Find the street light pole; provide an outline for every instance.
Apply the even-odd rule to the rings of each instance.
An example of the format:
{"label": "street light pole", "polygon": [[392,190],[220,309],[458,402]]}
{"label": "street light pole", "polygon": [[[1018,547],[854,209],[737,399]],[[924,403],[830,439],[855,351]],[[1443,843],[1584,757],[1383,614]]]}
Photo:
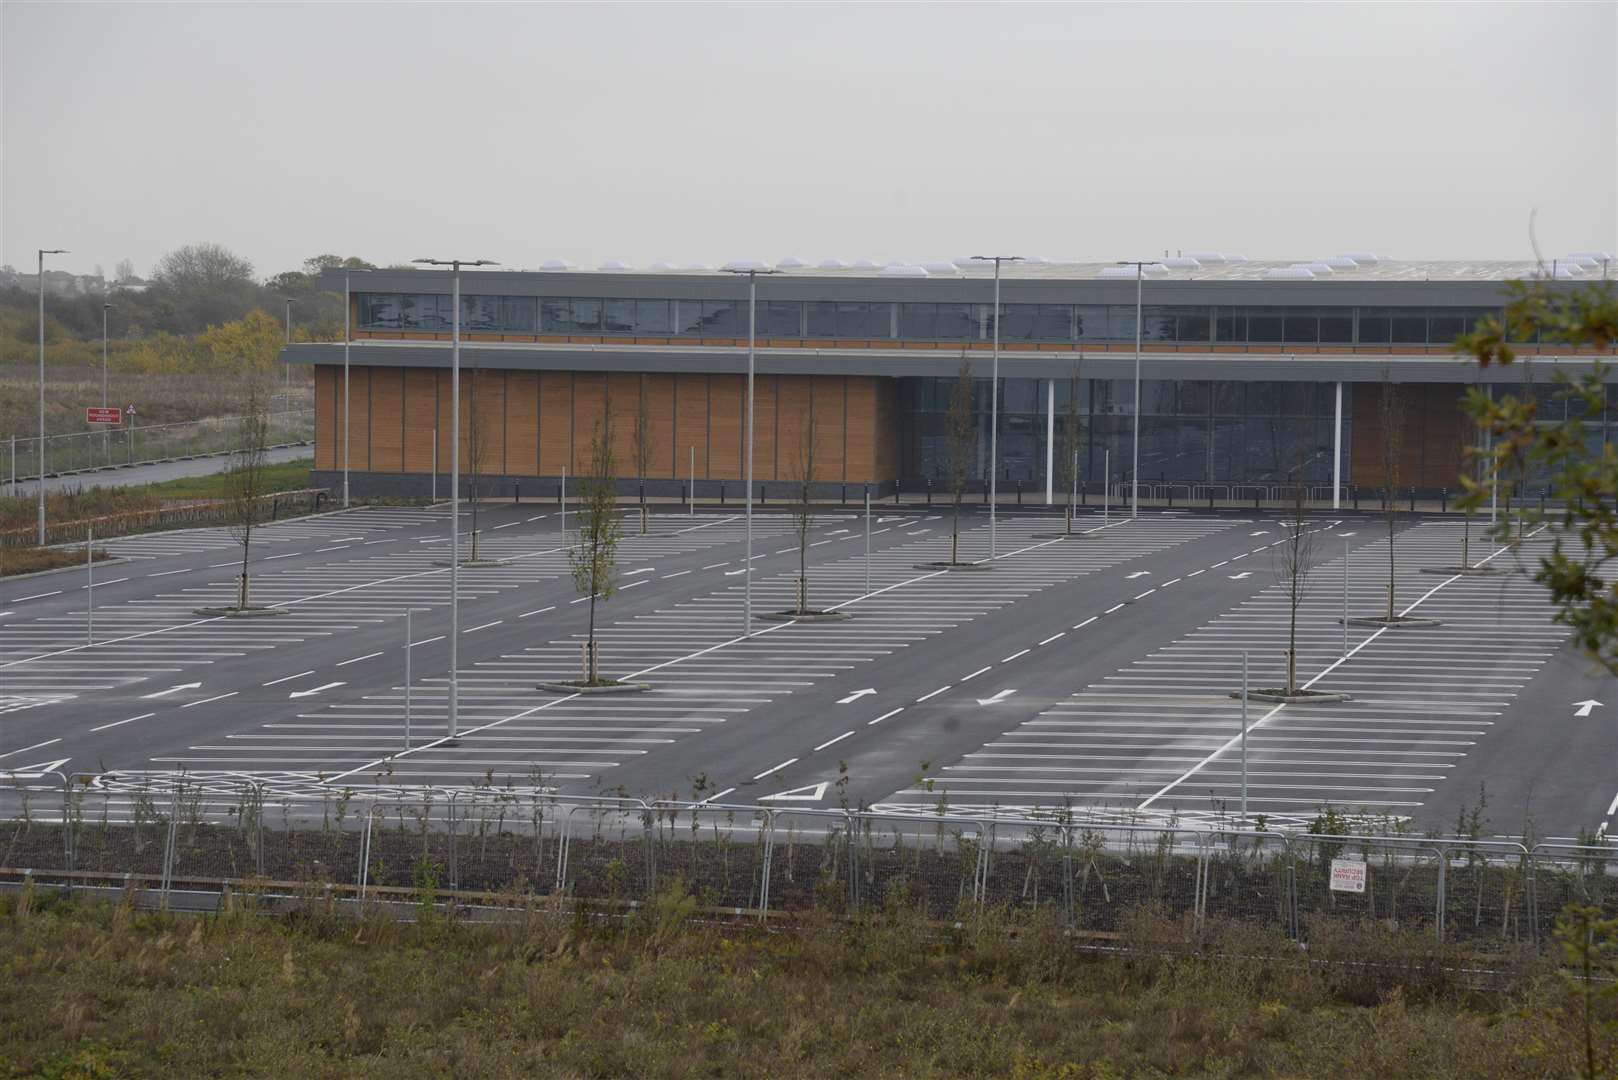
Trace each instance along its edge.
{"label": "street light pole", "polygon": [[759,274],[773,274],[778,272],[757,261],[741,261],[730,263],[721,268],[726,272],[747,275],[749,284],[748,332],[746,402],[745,491],[746,542],[744,568],[744,619],[743,638],[750,637],[752,628],[751,615],[751,569],[753,538],[752,517],[754,470],[754,397],[756,330],[756,279]]}
{"label": "street light pole", "polygon": [[1000,337],[999,320],[1001,312],[1000,293],[1001,263],[1021,261],[1021,256],[971,256],[973,261],[993,262],[994,268],[993,340],[992,349],[990,492],[990,562],[997,558],[997,478],[998,470],[997,447],[998,423],[998,365],[1000,349]]}
{"label": "street light pole", "polygon": [[451,490],[450,626],[449,639],[449,685],[447,709],[447,735],[442,745],[453,746],[458,744],[458,648],[459,626],[459,510],[458,489],[460,469],[460,273],[463,266],[498,265],[490,260],[445,260],[422,258],[413,260],[417,264],[450,267],[452,272],[452,413],[450,486]]}
{"label": "street light pole", "polygon": [[1139,452],[1141,409],[1142,300],[1144,266],[1158,264],[1154,261],[1120,261],[1117,265],[1134,266],[1137,271],[1137,292],[1135,332],[1134,383],[1134,408],[1132,464],[1131,475],[1132,487],[1131,518],[1138,517],[1139,473]]}
{"label": "street light pole", "polygon": [[45,289],[44,266],[44,255],[68,253],[66,249],[37,249],[38,257],[38,428],[39,434],[38,451],[39,478],[38,489],[38,544],[44,547],[46,540],[45,454],[46,450],[45,405],[45,363],[44,340],[45,335],[44,304]]}
{"label": "street light pole", "polygon": [[[284,298],[286,306],[285,327],[285,346],[291,346],[291,323],[292,305],[296,302],[296,298]],[[290,361],[285,365],[285,399],[284,410],[291,412],[290,374],[291,370]]]}
{"label": "street light pole", "polygon": [[[112,305],[108,302],[103,302],[103,325],[102,346],[103,358],[102,399],[101,404],[104,409],[108,406],[108,313]],[[103,429],[103,449],[104,463],[110,465],[110,433]]]}

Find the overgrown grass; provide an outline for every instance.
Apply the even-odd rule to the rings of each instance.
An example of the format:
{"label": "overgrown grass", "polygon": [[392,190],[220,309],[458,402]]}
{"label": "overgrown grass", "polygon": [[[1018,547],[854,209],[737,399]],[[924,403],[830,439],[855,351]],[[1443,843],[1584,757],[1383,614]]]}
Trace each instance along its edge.
{"label": "overgrown grass", "polygon": [[1316,928],[1307,956],[1282,936],[1216,923],[1192,952],[1183,925],[1146,917],[1135,920],[1119,953],[1098,956],[1076,950],[1055,919],[1012,926],[998,915],[967,915],[958,929],[942,929],[899,907],[848,925],[829,922],[785,932],[694,923],[695,902],[676,888],[627,922],[535,906],[503,926],[451,922],[431,906],[429,874],[414,924],[375,915],[348,922],[314,904],[283,920],[244,912],[189,918],[136,912],[128,906],[6,901],[0,909],[0,1041],[12,1076],[795,1077],[1449,1076],[1561,1076],[1578,1071],[1577,999],[1539,962],[1518,958],[1507,982],[1479,975],[1459,952],[1376,928]]}
{"label": "overgrown grass", "polygon": [[[85,549],[43,548],[32,547],[16,548],[0,546],[0,578],[73,566],[83,566],[86,561]],[[96,548],[91,557],[97,563],[112,557],[101,548]]]}

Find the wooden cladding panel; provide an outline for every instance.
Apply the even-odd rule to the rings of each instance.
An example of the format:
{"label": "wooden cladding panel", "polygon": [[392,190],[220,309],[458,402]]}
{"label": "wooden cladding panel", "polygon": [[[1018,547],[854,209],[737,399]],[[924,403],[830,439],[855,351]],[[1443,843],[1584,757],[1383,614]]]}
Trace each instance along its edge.
{"label": "wooden cladding panel", "polygon": [[[767,466],[762,459],[756,462],[758,476],[762,478],[796,481],[803,479],[805,455],[810,451],[806,441],[811,429],[818,429],[823,418],[815,417],[811,420],[811,376],[783,375],[778,377],[775,393],[779,406],[774,426],[778,443],[778,454],[773,466]],[[823,463],[817,459],[813,463],[816,476],[823,472]]]}
{"label": "wooden cladding panel", "polygon": [[[1457,489],[1463,462],[1462,448],[1468,426],[1459,409],[1466,388],[1459,384],[1399,384],[1398,389],[1403,401],[1404,420],[1397,459],[1396,487],[1403,489],[1410,487]],[[1381,384],[1357,384],[1353,389],[1351,403],[1352,436],[1349,481],[1372,492],[1382,488],[1385,480],[1383,426],[1381,414]]]}
{"label": "wooden cladding panel", "polygon": [[571,473],[578,474],[589,468],[591,443],[602,424],[606,402],[607,377],[601,374],[580,372],[573,376],[573,429]]}
{"label": "wooden cladding panel", "polygon": [[638,477],[639,470],[636,452],[636,424],[639,413],[643,376],[633,373],[612,373],[607,378],[609,412],[611,425],[613,454],[616,472],[624,478]]}
{"label": "wooden cladding panel", "polygon": [[884,482],[896,480],[898,472],[898,428],[897,381],[890,378],[876,379],[876,405],[875,428],[873,433],[874,447],[874,471],[873,482]]}
{"label": "wooden cladding panel", "polygon": [[430,473],[433,468],[432,437],[436,419],[437,379],[433,371],[412,368],[403,370],[404,380],[404,426],[403,471],[415,473]]}
{"label": "wooden cladding panel", "polygon": [[571,449],[573,425],[573,376],[566,372],[542,372],[539,377],[539,467],[541,475],[556,476],[571,465]]}
{"label": "wooden cladding panel", "polygon": [[437,371],[437,420],[439,473],[448,474],[451,469],[452,396],[453,388],[451,384],[450,373],[446,370]]}
{"label": "wooden cladding panel", "polygon": [[[371,469],[370,440],[371,411],[370,390],[372,370],[368,367],[350,366],[350,413],[347,436],[350,470],[367,471]],[[341,372],[338,371],[334,389],[336,410],[341,416],[343,393]],[[340,469],[343,463],[340,458],[333,467]]]}
{"label": "wooden cladding panel", "polygon": [[521,476],[538,475],[539,411],[539,377],[537,372],[507,372],[506,381],[506,405],[505,472],[510,475]]}
{"label": "wooden cladding panel", "polygon": [[647,469],[648,475],[654,477],[684,476],[684,470],[677,465],[679,457],[675,447],[675,413],[674,376],[666,374],[649,374],[644,377],[647,400],[650,451]]}
{"label": "wooden cladding panel", "polygon": [[874,475],[874,435],[876,416],[876,391],[874,378],[863,376],[850,376],[847,381],[846,479],[851,482],[867,483]]}
{"label": "wooden cladding panel", "polygon": [[846,431],[846,378],[842,376],[815,376],[812,385],[812,406],[815,419],[815,479],[826,483],[846,480],[846,464],[844,456],[844,447]]}
{"label": "wooden cladding panel", "polygon": [[462,425],[461,429],[462,455],[461,467],[463,475],[499,475],[504,473],[504,448],[505,372],[478,370],[469,372],[463,370],[461,394]]}
{"label": "wooden cladding panel", "polygon": [[[779,376],[755,376],[754,434],[754,481],[784,476],[785,458],[777,459],[777,405]],[[741,434],[742,445],[745,449],[746,429],[745,396],[745,378],[743,378],[744,395]],[[741,476],[746,476],[744,456]]]}
{"label": "wooden cladding panel", "polygon": [[371,471],[400,473],[403,466],[403,410],[404,398],[403,369],[373,368],[369,371],[371,386],[371,421],[370,425]]}
{"label": "wooden cladding panel", "polygon": [[339,467],[339,456],[336,451],[336,421],[338,406],[335,393],[336,385],[340,380],[340,374],[334,367],[327,365],[317,365],[315,371],[316,420],[315,442],[315,470],[329,470]]}
{"label": "wooden cladding panel", "polygon": [[674,414],[675,440],[674,455],[677,474],[684,476],[689,471],[693,449],[695,453],[695,471],[698,478],[709,477],[709,399],[708,376],[704,374],[680,374],[674,376]]}
{"label": "wooden cladding panel", "polygon": [[709,467],[707,475],[712,479],[736,479],[744,476],[741,452],[745,375],[713,374],[708,376],[709,430]]}

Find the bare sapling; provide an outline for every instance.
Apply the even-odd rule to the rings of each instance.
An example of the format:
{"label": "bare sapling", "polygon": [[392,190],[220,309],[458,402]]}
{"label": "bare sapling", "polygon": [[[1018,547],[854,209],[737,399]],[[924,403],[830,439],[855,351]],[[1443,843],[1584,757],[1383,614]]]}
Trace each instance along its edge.
{"label": "bare sapling", "polygon": [[616,550],[621,534],[621,523],[617,513],[616,477],[609,412],[604,409],[590,442],[588,468],[580,479],[577,542],[568,551],[574,586],[588,598],[588,626],[582,666],[582,684],[588,686],[604,685],[599,670],[598,646],[595,637],[597,603],[609,600],[615,591]]}

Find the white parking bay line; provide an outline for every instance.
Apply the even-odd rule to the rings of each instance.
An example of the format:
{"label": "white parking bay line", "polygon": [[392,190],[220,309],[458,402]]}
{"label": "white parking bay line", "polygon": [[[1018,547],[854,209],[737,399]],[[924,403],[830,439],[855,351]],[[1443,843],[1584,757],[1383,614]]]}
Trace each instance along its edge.
{"label": "white parking bay line", "polygon": [[288,681],[304,677],[313,673],[313,669],[299,673],[275,679],[261,684],[261,686],[266,687],[273,686]]}
{"label": "white parking bay line", "polygon": [[1014,653],[1002,659],[1001,663],[1005,663],[1016,659],[1026,654],[1031,651],[1029,648],[1025,648]]}
{"label": "white parking bay line", "polygon": [[756,781],[781,770],[789,766],[799,760],[800,758],[794,757],[756,775],[752,779]]}
{"label": "white parking bay line", "polygon": [[150,712],[122,720],[102,725],[89,729],[91,733],[98,732],[119,726],[138,720],[149,718],[156,714]]}
{"label": "white parking bay line", "polygon": [[991,670],[992,669],[992,665],[982,667],[968,675],[964,676],[961,681],[967,681]]}
{"label": "white parking bay line", "polygon": [[872,726],[897,714],[904,711],[903,706],[892,710],[868,722],[868,726]]}
{"label": "white parking bay line", "polygon": [[554,610],[555,605],[551,605],[546,607],[532,611],[521,613],[517,618],[525,618]]}
{"label": "white parking bay line", "polygon": [[951,688],[951,684],[947,684],[916,699],[916,703],[924,702],[938,695],[943,693]]}
{"label": "white parking bay line", "polygon": [[183,704],[180,708],[188,708],[220,700],[237,695],[240,691],[232,691],[220,695]]}
{"label": "white parking bay line", "polygon": [[0,754],[1,759],[44,747],[49,746],[62,741],[61,737],[48,740],[15,750]]}
{"label": "white parking bay line", "polygon": [[462,632],[465,634],[469,634],[501,624],[504,620],[495,620],[490,622],[473,627]]}
{"label": "white parking bay line", "polygon": [[377,651],[343,661],[339,662],[334,666],[345,666],[382,655],[382,651]]}
{"label": "white parking bay line", "polygon": [[[823,750],[832,745],[854,734],[854,730],[849,730],[838,736],[814,747],[813,750],[817,752]],[[1612,812],[1613,811],[1609,811],[1609,816]]]}

